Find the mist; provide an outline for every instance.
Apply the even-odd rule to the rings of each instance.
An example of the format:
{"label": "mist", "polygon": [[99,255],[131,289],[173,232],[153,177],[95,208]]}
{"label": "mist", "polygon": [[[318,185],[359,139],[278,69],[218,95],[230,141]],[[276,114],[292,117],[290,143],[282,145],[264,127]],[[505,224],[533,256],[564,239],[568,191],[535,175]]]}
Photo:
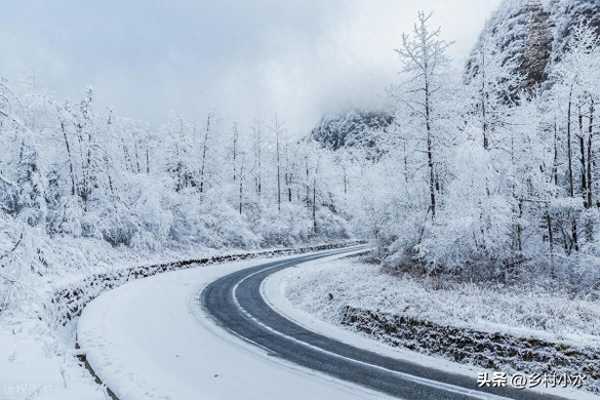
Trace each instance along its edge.
{"label": "mist", "polygon": [[457,66],[462,65],[486,19],[500,0],[486,1],[461,0],[450,3],[442,0],[412,1],[291,1],[259,0],[251,2],[227,1],[214,2],[185,0],[167,1],[134,0],[125,2],[113,0],[91,3],[68,0],[44,1],[29,1],[27,6],[18,1],[5,2],[0,18],[0,75],[12,81],[26,79],[48,90],[59,98],[79,99],[88,85],[94,88],[101,107],[114,109],[121,114],[157,124],[165,120],[171,111],[191,119],[202,119],[208,111],[215,111],[225,118],[246,121],[271,118],[275,112],[285,121],[289,134],[303,134],[325,113],[354,108],[380,108],[386,105],[385,89],[394,79],[399,65],[392,49],[398,46],[402,32],[409,31],[419,9],[434,12],[434,22],[441,26],[446,39],[455,41],[451,53]]}

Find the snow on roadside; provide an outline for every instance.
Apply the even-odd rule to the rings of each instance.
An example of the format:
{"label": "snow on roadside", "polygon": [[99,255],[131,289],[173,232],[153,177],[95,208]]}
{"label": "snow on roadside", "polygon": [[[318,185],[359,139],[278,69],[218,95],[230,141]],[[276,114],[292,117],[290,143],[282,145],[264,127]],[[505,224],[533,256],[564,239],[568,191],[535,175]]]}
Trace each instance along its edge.
{"label": "snow on roadside", "polygon": [[35,247],[44,248],[42,260],[32,268],[27,267],[29,249],[26,243],[18,249],[25,254],[14,254],[16,263],[21,263],[20,281],[8,293],[0,288],[0,298],[10,294],[9,308],[0,313],[0,400],[43,399],[108,399],[102,388],[96,384],[90,374],[80,366],[75,356],[75,327],[74,320],[63,327],[51,301],[56,291],[70,287],[77,288],[86,278],[99,274],[119,274],[129,268],[173,262],[184,259],[197,259],[223,254],[239,254],[247,251],[232,249],[217,250],[200,247],[155,251],[150,253],[128,248],[115,248],[100,240],[63,238],[59,237],[45,241],[36,236]]}
{"label": "snow on roadside", "polygon": [[0,400],[12,400],[29,399],[44,400],[48,399],[75,400],[102,400],[106,398],[104,392],[100,386],[94,384],[89,375],[84,369],[78,367],[68,352],[59,357],[51,347],[51,343],[37,335],[15,330],[15,332],[0,332],[0,339],[0,384]]}
{"label": "snow on roadside", "polygon": [[[223,255],[245,254],[249,251],[230,249],[217,250],[199,247],[158,251],[150,254],[134,249],[112,247],[101,241],[87,239],[77,240],[74,246],[71,239],[54,238],[51,251],[44,253],[51,266],[41,274],[29,274],[27,280],[28,284],[20,286],[12,296],[11,307],[0,313],[0,400],[51,399],[80,399],[92,400],[109,398],[103,389],[95,383],[92,377],[79,363],[76,357],[75,342],[75,333],[77,318],[64,325],[63,304],[53,304],[54,295],[65,288],[74,291],[83,290],[83,299],[70,298],[74,305],[80,306],[103,289],[105,284],[116,285],[123,284],[129,275],[128,269],[135,267],[136,274],[142,277],[142,271],[160,271],[151,267],[183,260],[198,259]],[[118,277],[114,282],[105,280],[112,276]],[[263,249],[258,252],[269,251],[278,249]],[[89,280],[92,276],[100,279]]]}
{"label": "snow on roadside", "polygon": [[[475,380],[479,373],[486,371],[484,367],[462,364],[437,356],[420,353],[400,347],[394,347],[367,334],[341,324],[345,305],[350,304],[367,308],[387,305],[387,310],[397,310],[387,301],[392,291],[411,288],[418,283],[412,281],[405,287],[381,272],[377,266],[360,262],[360,260],[341,257],[337,260],[327,259],[304,264],[300,267],[290,268],[272,275],[264,282],[261,289],[264,299],[277,311],[289,319],[312,331],[379,354],[418,364],[428,368],[443,370],[455,374],[460,374]],[[539,387],[533,390],[580,400],[598,398],[594,393],[566,388],[547,388]],[[476,328],[486,327],[497,332],[502,328],[513,333],[536,333],[547,338],[557,336],[544,332],[484,322]],[[425,294],[404,291],[396,295],[405,297],[406,301],[419,302]],[[430,310],[428,315],[444,320],[443,308]],[[455,319],[454,323],[469,326],[466,322]],[[424,285],[420,290],[427,291]],[[487,370],[491,374],[497,371]],[[452,324],[446,320],[446,324]]]}
{"label": "snow on roadside", "polygon": [[[31,238],[34,248],[25,243],[17,249],[24,254],[15,253],[12,267],[20,263],[21,271],[16,271],[19,281],[13,286],[0,291],[1,298],[10,297],[9,307],[0,313],[0,400],[42,399],[81,400],[109,399],[103,389],[95,383],[90,374],[80,366],[75,356],[75,333],[73,323],[62,326],[55,321],[55,316],[48,306],[53,294],[61,288],[75,285],[83,279],[95,274],[120,271],[136,266],[170,262],[181,259],[206,257],[218,254],[217,250],[198,247],[157,251],[150,253],[124,247],[116,248],[101,240],[64,238],[60,237],[46,240],[39,236]],[[28,258],[34,249],[43,249],[34,256],[35,264]],[[30,268],[27,263],[32,263]]]}
{"label": "snow on roadside", "polygon": [[80,320],[78,330],[79,342],[94,370],[121,399],[132,400],[158,398],[179,400],[192,399],[285,399],[296,400],[315,399],[350,400],[387,398],[382,395],[308,371],[267,355],[263,350],[233,336],[214,324],[210,316],[205,314],[198,301],[199,294],[206,285],[224,275],[257,264],[260,260],[224,263],[217,268],[193,269],[166,273],[149,278],[130,282],[112,291],[102,294],[87,306]]}
{"label": "snow on roadside", "polygon": [[362,263],[358,260],[347,258],[308,269],[291,269],[287,271],[287,295],[292,304],[326,321],[337,322],[341,320],[342,308],[347,305],[363,309],[376,310],[385,313],[404,315],[445,325],[475,329],[485,332],[498,332],[518,336],[533,337],[548,341],[559,341],[576,346],[600,346],[600,305],[591,301],[575,300],[551,293],[543,292],[523,293],[486,289],[467,284],[450,289],[433,289],[426,284],[413,279],[391,276],[381,271],[380,266]]}

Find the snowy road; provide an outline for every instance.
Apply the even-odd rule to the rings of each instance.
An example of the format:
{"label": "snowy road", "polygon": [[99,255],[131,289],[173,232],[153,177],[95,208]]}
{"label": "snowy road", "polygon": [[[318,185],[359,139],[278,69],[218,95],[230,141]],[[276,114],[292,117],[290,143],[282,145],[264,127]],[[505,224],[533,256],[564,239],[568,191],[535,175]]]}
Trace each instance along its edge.
{"label": "snowy road", "polygon": [[[120,400],[164,399],[177,400],[223,400],[240,399],[263,400],[275,399],[298,400],[314,399],[349,400],[371,400],[388,398],[373,391],[306,370],[276,357],[270,357],[262,350],[225,332],[215,324],[213,319],[202,311],[198,296],[207,285],[226,275],[261,264],[260,260],[251,260],[167,273],[129,283],[101,295],[85,308],[78,325],[78,342],[95,372]],[[291,260],[297,255],[261,261],[261,263]]]}
{"label": "snowy road", "polygon": [[513,389],[488,389],[487,394],[477,387],[475,377],[471,378],[421,366],[361,349],[313,332],[291,321],[275,311],[264,299],[261,292],[261,285],[271,275],[282,270],[323,256],[308,255],[281,262],[267,263],[226,276],[209,285],[202,293],[203,308],[214,317],[219,324],[240,337],[266,350],[272,355],[343,380],[354,383],[400,398],[426,400],[500,399],[504,398],[533,400],[542,399],[560,399],[549,395]]}
{"label": "snowy road", "polygon": [[[261,285],[264,279],[276,272],[299,264],[340,253],[336,250],[264,261],[246,261],[170,273],[132,282],[100,296],[85,309],[78,326],[78,340],[92,368],[120,400],[163,399],[179,400],[283,399],[297,400],[318,399],[345,400],[399,398],[419,400],[436,399],[495,399],[502,398],[475,390],[475,378],[451,374],[351,346],[305,329],[274,311],[261,296]],[[532,399],[549,399],[553,397],[526,392],[504,392],[504,398]]]}

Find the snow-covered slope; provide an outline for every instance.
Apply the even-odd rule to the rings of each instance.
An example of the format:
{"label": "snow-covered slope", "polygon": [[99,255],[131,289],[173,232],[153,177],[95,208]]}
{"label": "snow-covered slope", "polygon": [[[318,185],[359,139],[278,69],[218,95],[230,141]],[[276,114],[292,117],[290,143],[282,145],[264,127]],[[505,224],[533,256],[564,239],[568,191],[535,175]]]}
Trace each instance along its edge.
{"label": "snow-covered slope", "polygon": [[600,32],[600,0],[504,0],[486,25],[467,65],[467,76],[477,72],[479,61],[476,55],[482,46],[491,41],[502,55],[505,65],[509,65],[514,69],[513,73],[520,73],[524,78],[523,86],[533,86],[546,80],[555,62],[559,61],[564,54],[572,37],[575,27],[582,23],[588,23],[595,27]]}
{"label": "snow-covered slope", "polygon": [[377,147],[378,139],[378,134],[383,132],[393,123],[393,116],[388,113],[380,111],[365,111],[355,110],[350,112],[328,115],[324,116],[316,127],[311,131],[311,138],[326,149],[335,150],[346,148],[359,148],[365,150],[369,156],[376,157],[378,153],[381,149]]}

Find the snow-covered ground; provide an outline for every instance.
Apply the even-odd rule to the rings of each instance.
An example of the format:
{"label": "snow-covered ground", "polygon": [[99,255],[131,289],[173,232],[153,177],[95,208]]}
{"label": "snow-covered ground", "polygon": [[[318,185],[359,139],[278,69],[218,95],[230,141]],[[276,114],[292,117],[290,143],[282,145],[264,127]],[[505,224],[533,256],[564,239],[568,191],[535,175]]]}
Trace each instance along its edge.
{"label": "snow-covered ground", "polygon": [[99,240],[77,240],[56,237],[49,246],[45,255],[55,268],[48,268],[42,275],[26,271],[21,276],[23,284],[19,283],[11,295],[11,307],[0,314],[0,400],[42,399],[81,400],[102,400],[107,398],[101,387],[96,384],[88,372],[78,364],[75,354],[75,336],[74,324],[60,325],[56,319],[57,315],[51,302],[52,295],[61,288],[71,286],[94,274],[118,272],[138,265],[149,265],[183,259],[205,257],[215,255],[219,251],[205,248],[166,250],[149,254],[126,248],[115,248]]}
{"label": "snow-covered ground", "polygon": [[345,305],[399,315],[404,315],[441,324],[474,329],[486,332],[499,332],[519,336],[535,337],[543,340],[558,341],[579,346],[599,347],[600,343],[600,305],[596,302],[570,299],[559,294],[540,291],[530,291],[521,293],[513,288],[505,290],[492,290],[469,284],[454,285],[451,289],[435,289],[423,281],[387,274],[377,265],[364,263],[356,259],[343,259],[333,263],[321,264],[317,267],[306,269],[286,269],[287,294],[293,305],[328,321],[339,321],[341,310]]}
{"label": "snow-covered ground", "polygon": [[[9,307],[0,313],[0,400],[42,399],[81,400],[107,399],[106,394],[94,381],[90,374],[80,366],[76,357],[75,342],[76,317],[73,321],[64,320],[65,307],[82,307],[87,301],[106,289],[106,285],[120,285],[130,278],[128,271],[132,267],[149,266],[172,263],[180,260],[205,258],[225,254],[233,255],[249,252],[235,249],[211,249],[201,246],[146,252],[124,247],[113,247],[102,241],[91,239],[54,238],[43,241],[36,235],[34,245],[43,246],[44,259],[51,267],[41,270],[23,267],[18,282],[7,292],[0,289],[0,297],[7,296],[10,300]],[[81,298],[70,297],[71,303],[55,302],[54,294],[64,289],[81,292]],[[27,267],[26,259],[19,257],[18,261]],[[25,242],[19,249],[24,251],[29,248]],[[113,280],[90,278],[117,277]]]}
{"label": "snow-covered ground", "polygon": [[19,400],[24,399],[47,400],[55,399],[68,400],[102,400],[106,399],[104,392],[101,387],[95,384],[86,370],[77,366],[71,354],[65,352],[61,355],[57,354],[52,341],[30,332],[1,332],[0,337],[0,388],[0,400]]}
{"label": "snow-covered ground", "polygon": [[[132,282],[103,294],[87,306],[78,325],[79,341],[91,365],[107,384],[123,399],[219,399],[244,398],[252,399],[279,398],[302,399],[311,398],[354,399],[382,398],[381,395],[305,370],[268,356],[265,352],[227,334],[202,312],[197,297],[204,286],[221,276],[260,263],[258,259],[210,267],[172,272]],[[360,299],[360,290],[351,295],[344,291],[361,286],[382,289],[373,283],[379,274],[377,267],[361,264],[346,258],[334,257],[285,270],[270,277],[263,286],[263,294],[271,305],[283,314],[312,330],[363,348],[437,368],[441,368],[475,378],[481,369],[391,347],[341,327],[333,319],[340,304],[354,299],[359,307],[372,304]],[[56,352],[57,338],[45,338],[37,333],[38,326],[21,324],[14,333],[7,331],[0,336],[4,358],[0,359],[0,400],[35,399],[107,399],[106,395],[85,370],[76,365],[69,337],[63,338],[63,353]],[[573,399],[596,398],[586,393],[577,393]]]}
{"label": "snow-covered ground", "polygon": [[[263,285],[263,295],[276,310],[290,319],[316,332],[335,337],[343,342],[389,356],[407,360],[429,367],[446,370],[475,378],[485,368],[458,363],[397,347],[392,347],[367,335],[341,325],[343,307],[347,305],[399,314],[405,313],[425,320],[429,319],[442,324],[481,330],[567,341],[581,346],[580,338],[590,344],[596,343],[597,337],[579,331],[568,336],[558,331],[535,329],[523,323],[519,325],[516,317],[506,319],[503,324],[499,319],[486,320],[486,316],[501,318],[500,313],[522,315],[522,308],[531,307],[527,312],[533,315],[543,309],[547,314],[542,316],[558,323],[559,316],[554,317],[551,308],[553,304],[562,308],[577,307],[579,302],[571,302],[567,299],[554,298],[548,293],[546,297],[532,296],[516,296],[512,299],[506,294],[498,293],[494,294],[481,291],[469,290],[453,292],[436,290],[433,295],[427,286],[416,281],[390,277],[382,272],[378,266],[364,263],[357,259],[342,258],[338,260],[323,262],[319,261],[304,265],[300,268],[290,268],[269,277]],[[598,399],[594,394],[568,389],[538,389],[576,399]]]}
{"label": "snow-covered ground", "polygon": [[216,268],[195,269],[168,273],[130,283],[100,296],[85,309],[78,327],[79,342],[93,368],[109,387],[123,400],[151,399],[280,399],[381,399],[386,397],[355,386],[313,373],[268,356],[265,352],[234,337],[220,328],[201,310],[197,297],[204,286],[221,276],[259,263],[259,260],[223,264]]}

